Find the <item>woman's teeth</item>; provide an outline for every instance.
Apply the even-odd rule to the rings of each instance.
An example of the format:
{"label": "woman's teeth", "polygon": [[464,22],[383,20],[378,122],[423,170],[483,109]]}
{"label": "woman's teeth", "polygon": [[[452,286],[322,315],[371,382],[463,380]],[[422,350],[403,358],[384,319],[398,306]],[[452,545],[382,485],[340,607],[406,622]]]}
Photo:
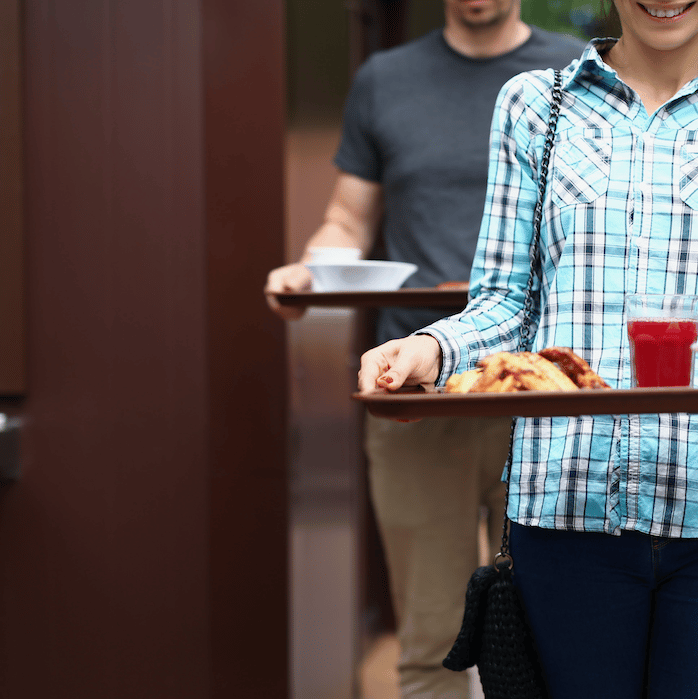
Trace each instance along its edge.
{"label": "woman's teeth", "polygon": [[650,8],[643,6],[650,15],[654,17],[661,18],[671,18],[676,16],[682,13],[687,9],[688,5],[682,7],[673,9],[666,9],[668,10]]}

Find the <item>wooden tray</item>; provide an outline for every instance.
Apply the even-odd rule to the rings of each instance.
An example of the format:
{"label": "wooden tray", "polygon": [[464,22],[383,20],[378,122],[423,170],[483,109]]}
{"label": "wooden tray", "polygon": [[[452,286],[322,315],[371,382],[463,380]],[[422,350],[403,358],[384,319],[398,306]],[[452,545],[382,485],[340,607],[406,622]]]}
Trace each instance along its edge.
{"label": "wooden tray", "polygon": [[595,415],[607,414],[698,413],[698,389],[683,387],[667,388],[651,388],[596,390],[586,389],[570,392],[543,392],[533,391],[506,393],[446,393],[439,389],[402,389],[397,392],[377,391],[369,393],[354,393],[351,397],[365,404],[371,413],[380,417],[407,419],[426,417],[451,416],[475,417],[515,416],[530,417]]}
{"label": "wooden tray", "polygon": [[468,295],[468,290],[441,289],[434,287],[425,288],[407,288],[391,291],[354,291],[332,292],[299,292],[292,294],[275,294],[276,298],[281,305],[294,306],[353,307],[411,306],[422,307],[446,307],[461,310],[467,305]]}

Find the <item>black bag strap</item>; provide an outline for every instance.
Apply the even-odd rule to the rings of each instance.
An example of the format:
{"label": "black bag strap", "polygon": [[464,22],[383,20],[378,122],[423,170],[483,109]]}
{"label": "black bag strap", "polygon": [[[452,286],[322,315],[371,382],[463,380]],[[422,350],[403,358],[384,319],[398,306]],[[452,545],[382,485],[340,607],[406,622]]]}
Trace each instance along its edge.
{"label": "black bag strap", "polygon": [[[547,185],[549,163],[555,137],[562,99],[561,72],[556,69],[553,83],[551,105],[543,153],[541,161],[536,205],[534,209],[533,224],[533,236],[529,250],[530,268],[525,294],[522,328],[517,348],[518,352],[528,351],[532,344],[534,335],[532,327],[532,319],[535,301],[533,287],[536,276],[542,279],[540,243],[540,232],[545,194]],[[504,517],[500,552],[495,557],[495,565],[513,568],[513,560],[509,551],[509,522],[507,514],[511,469],[513,458],[513,444],[517,418],[513,418],[510,432],[509,449],[506,465],[507,472]]]}

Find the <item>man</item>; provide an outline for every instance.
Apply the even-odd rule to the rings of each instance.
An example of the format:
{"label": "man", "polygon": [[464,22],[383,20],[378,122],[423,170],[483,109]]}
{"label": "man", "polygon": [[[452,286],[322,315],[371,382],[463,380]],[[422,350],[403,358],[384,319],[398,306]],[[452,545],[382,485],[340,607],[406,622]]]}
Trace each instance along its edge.
{"label": "man", "polygon": [[[266,292],[291,292],[311,288],[308,248],[326,246],[357,247],[367,254],[381,228],[387,259],[417,263],[419,270],[407,281],[410,287],[429,287],[445,281],[468,280],[485,199],[490,122],[498,90],[513,75],[536,68],[563,67],[582,53],[582,42],[527,26],[520,20],[520,0],[444,0],[445,27],[403,46],[374,54],[359,70],[347,101],[342,140],[334,162],[340,170],[322,225],[308,241],[302,261],[270,272]],[[472,695],[467,676],[445,670],[441,664],[460,628],[467,581],[478,563],[478,520],[483,505],[492,515],[492,546],[498,547],[502,519],[503,489],[500,480],[508,449],[509,420],[438,418],[404,424],[368,416],[366,424],[366,444],[372,500],[386,553],[401,650],[398,670],[403,699],[464,699]],[[447,314],[449,310],[390,308],[379,312],[376,343],[402,337]],[[301,316],[302,310],[279,306],[271,296],[270,307],[286,320]]]}

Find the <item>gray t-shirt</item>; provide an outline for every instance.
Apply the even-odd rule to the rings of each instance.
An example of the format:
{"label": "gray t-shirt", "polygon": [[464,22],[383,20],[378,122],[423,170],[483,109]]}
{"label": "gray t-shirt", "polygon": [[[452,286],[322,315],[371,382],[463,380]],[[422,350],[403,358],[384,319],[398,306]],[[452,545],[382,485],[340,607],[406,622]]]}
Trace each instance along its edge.
{"label": "gray t-shirt", "polygon": [[[520,72],[545,68],[562,68],[580,55],[585,45],[577,39],[532,28],[532,37],[512,52],[489,59],[471,59],[453,50],[447,44],[440,29],[401,46],[374,54],[360,67],[347,100],[342,138],[334,163],[341,170],[383,185],[385,197],[383,232],[385,259],[417,263],[419,270],[404,284],[409,287],[430,287],[445,281],[466,281],[469,277],[485,200],[489,147],[489,132],[496,98],[503,83]],[[450,309],[386,308],[379,312],[376,341],[380,343],[410,333],[454,311]]]}

